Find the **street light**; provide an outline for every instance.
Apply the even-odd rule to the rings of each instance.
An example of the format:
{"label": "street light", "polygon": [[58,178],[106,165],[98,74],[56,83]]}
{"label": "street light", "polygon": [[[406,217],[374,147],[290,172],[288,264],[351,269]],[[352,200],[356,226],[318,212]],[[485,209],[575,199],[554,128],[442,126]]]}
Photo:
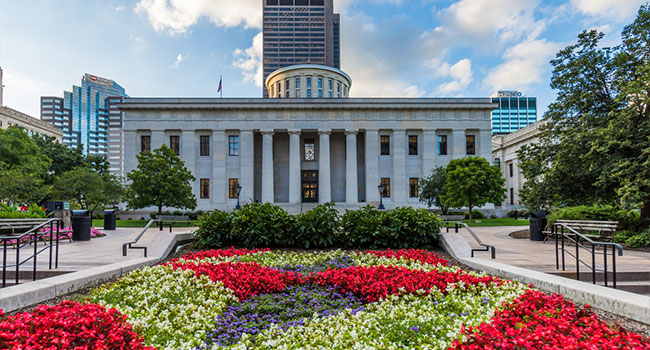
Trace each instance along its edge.
{"label": "street light", "polygon": [[384,210],[385,208],[383,204],[383,196],[384,192],[386,189],[386,185],[382,183],[381,182],[378,186],[379,193],[380,197],[380,204],[378,207],[379,210]]}
{"label": "street light", "polygon": [[238,183],[235,187],[235,189],[237,196],[237,206],[236,204],[235,210],[239,210],[241,209],[240,202],[240,193],[242,188]]}

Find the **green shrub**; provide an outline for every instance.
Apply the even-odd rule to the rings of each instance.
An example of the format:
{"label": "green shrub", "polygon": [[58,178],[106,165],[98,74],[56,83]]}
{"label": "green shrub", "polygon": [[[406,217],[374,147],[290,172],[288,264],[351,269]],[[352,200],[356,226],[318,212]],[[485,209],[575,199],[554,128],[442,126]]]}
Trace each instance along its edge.
{"label": "green shrub", "polygon": [[262,247],[272,247],[276,246],[285,247],[293,246],[294,242],[292,240],[295,219],[284,210],[278,206],[273,205],[269,203],[247,203],[241,209],[232,213],[232,234],[234,239],[237,243],[249,248]]}
{"label": "green shrub", "polygon": [[35,214],[24,212],[8,212],[0,211],[0,218],[5,219],[18,219],[37,218],[41,218],[43,217],[36,214]]}
{"label": "green shrub", "polygon": [[630,231],[626,230],[620,230],[615,233],[612,238],[616,242],[620,243],[624,243],[631,237],[637,235],[637,233],[635,232]]}
{"label": "green shrub", "polygon": [[440,231],[441,221],[438,216],[423,209],[415,209],[411,207],[398,207],[386,213],[387,218],[385,221],[388,227],[385,238],[378,241],[385,245],[372,247],[375,248],[417,248],[434,247],[437,242],[437,236]]}
{"label": "green shrub", "polygon": [[35,204],[28,206],[8,205],[0,202],[0,218],[43,218],[47,217],[45,210],[39,206]]}
{"label": "green shrub", "polygon": [[325,248],[334,246],[338,235],[340,231],[340,219],[338,211],[334,207],[334,203],[327,203],[318,206],[304,213],[295,216],[295,223],[294,236],[292,240],[296,246],[303,246],[306,248],[314,247],[315,248]]}
{"label": "green shrub", "polygon": [[568,220],[588,220],[611,221],[619,221],[619,229],[638,232],[639,226],[639,213],[633,210],[620,209],[610,206],[579,206],[575,207],[567,207],[554,210],[548,217],[548,223],[551,224],[561,219]]}
{"label": "green shrub", "polygon": [[635,248],[647,247],[650,246],[650,230],[640,234],[634,235],[628,238],[625,242],[627,246]]}
{"label": "green shrub", "polygon": [[342,229],[340,241],[344,247],[353,248],[366,248],[378,245],[385,245],[390,242],[384,242],[383,240],[386,235],[387,228],[384,221],[387,219],[385,212],[380,211],[373,207],[368,205],[357,210],[346,210],[341,220],[341,227]]}
{"label": "green shrub", "polygon": [[199,229],[195,232],[196,244],[199,248],[206,249],[215,248],[219,248],[233,244],[232,228],[231,219],[231,214],[223,211],[216,210],[202,215],[199,220],[198,225]]}

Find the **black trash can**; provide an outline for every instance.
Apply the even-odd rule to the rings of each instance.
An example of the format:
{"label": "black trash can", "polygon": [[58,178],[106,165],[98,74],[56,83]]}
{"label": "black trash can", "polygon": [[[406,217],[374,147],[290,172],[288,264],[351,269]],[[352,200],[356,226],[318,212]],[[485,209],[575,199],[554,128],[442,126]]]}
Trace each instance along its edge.
{"label": "black trash can", "polygon": [[116,228],[116,211],[114,210],[106,210],[104,213],[104,230],[115,230]]}
{"label": "black trash can", "polygon": [[72,232],[72,237],[73,241],[89,241],[91,237],[90,232],[92,224],[92,218],[89,211],[85,210],[74,210],[72,214],[71,223],[73,234]]}
{"label": "black trash can", "polygon": [[542,241],[547,237],[543,232],[547,224],[546,212],[541,211],[539,212],[530,212],[530,221],[529,225],[530,235],[530,241]]}

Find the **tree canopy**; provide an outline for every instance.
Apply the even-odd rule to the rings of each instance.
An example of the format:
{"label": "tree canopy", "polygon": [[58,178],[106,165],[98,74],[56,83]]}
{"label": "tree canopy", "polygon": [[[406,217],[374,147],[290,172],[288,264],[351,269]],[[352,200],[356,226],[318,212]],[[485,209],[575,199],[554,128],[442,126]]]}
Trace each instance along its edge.
{"label": "tree canopy", "polygon": [[138,167],[127,174],[127,177],[131,182],[126,192],[128,207],[132,209],[139,209],[154,206],[158,207],[158,214],[162,214],[162,207],[168,207],[194,209],[196,205],[196,200],[190,183],[196,179],[185,166],[184,162],[170,149],[165,144],[160,148],[156,149],[152,152],[144,152],[136,156],[138,161]]}
{"label": "tree canopy", "polygon": [[62,174],[55,180],[53,188],[52,195],[55,198],[70,200],[75,201],[80,208],[94,210],[98,208],[116,204],[120,202],[123,192],[123,187],[119,180],[109,173],[100,174],[88,167],[78,167]]}
{"label": "tree canopy", "polygon": [[557,90],[557,100],[550,105],[545,117],[546,121],[539,144],[524,147],[518,152],[522,171],[527,180],[521,192],[522,202],[531,210],[563,206],[605,204],[614,204],[621,207],[641,209],[642,227],[648,227],[650,215],[650,115],[647,106],[650,88],[650,6],[644,5],[640,9],[634,22],[624,28],[621,44],[615,47],[601,47],[600,42],[604,35],[594,30],[581,32],[576,43],[560,51],[551,63],[554,68],[550,86]]}
{"label": "tree canopy", "polygon": [[444,167],[438,167],[433,169],[431,174],[427,178],[423,179],[420,184],[419,199],[427,204],[428,207],[435,206],[440,208],[443,214],[447,214],[449,208],[444,201],[445,191],[444,186],[446,182],[445,169]]}
{"label": "tree canopy", "polygon": [[450,207],[468,207],[469,211],[469,219],[472,220],[472,208],[482,206],[488,203],[500,203],[506,198],[504,185],[505,181],[498,167],[490,165],[484,158],[468,156],[467,157],[450,161],[445,170],[446,178],[446,182],[443,188],[445,192],[444,199],[445,204]]}

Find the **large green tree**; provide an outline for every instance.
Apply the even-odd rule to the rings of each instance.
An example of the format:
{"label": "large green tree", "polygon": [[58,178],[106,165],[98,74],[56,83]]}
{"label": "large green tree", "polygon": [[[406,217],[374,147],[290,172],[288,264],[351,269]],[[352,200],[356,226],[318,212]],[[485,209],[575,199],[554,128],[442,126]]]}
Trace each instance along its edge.
{"label": "large green tree", "polygon": [[519,153],[522,172],[527,181],[521,193],[522,200],[529,209],[538,209],[569,205],[615,204],[622,207],[641,208],[642,229],[650,224],[650,115],[647,106],[650,87],[650,7],[646,5],[641,7],[635,21],[623,29],[621,45],[612,48],[599,46],[604,34],[591,30],[579,34],[577,43],[560,51],[551,63],[554,68],[550,86],[557,90],[557,100],[550,105],[545,117],[547,121],[539,144],[522,148]]}
{"label": "large green tree", "polygon": [[52,160],[48,170],[48,178],[45,180],[52,185],[57,177],[70,170],[88,165],[84,156],[81,145],[75,148],[69,147],[61,143],[57,142],[55,138],[46,136],[34,135],[32,138],[42,153]]}
{"label": "large green tree", "polygon": [[472,220],[472,209],[490,203],[499,204],[506,198],[504,184],[506,180],[502,177],[500,169],[496,166],[490,165],[488,161],[483,158],[469,156],[467,157],[450,161],[445,170],[446,178],[446,183],[443,188],[446,194],[443,197],[446,204],[450,207],[468,207],[470,223]]}
{"label": "large green tree", "polygon": [[54,183],[52,194],[54,198],[74,201],[83,209],[97,210],[96,209],[119,203],[123,193],[123,187],[119,180],[109,173],[101,174],[88,167],[78,167],[74,169],[66,172],[57,177]]}
{"label": "large green tree", "polygon": [[431,174],[426,178],[421,180],[420,187],[419,199],[427,204],[428,207],[435,206],[440,208],[443,215],[448,213],[449,208],[444,201],[445,192],[444,187],[446,183],[445,168],[443,167],[438,167],[433,169]]}
{"label": "large green tree", "polygon": [[0,129],[0,200],[10,203],[29,204],[36,202],[40,202],[46,198],[50,190],[45,181],[48,175],[48,171],[51,161],[40,149],[34,140],[21,128],[13,126],[5,130]]}
{"label": "large green tree", "polygon": [[126,198],[129,209],[139,209],[151,206],[158,206],[158,214],[162,214],[162,207],[168,207],[194,209],[196,205],[196,200],[190,183],[196,179],[185,166],[183,161],[166,145],[151,152],[144,152],[136,156],[138,161],[138,168],[128,173],[127,177],[131,182],[126,192]]}

